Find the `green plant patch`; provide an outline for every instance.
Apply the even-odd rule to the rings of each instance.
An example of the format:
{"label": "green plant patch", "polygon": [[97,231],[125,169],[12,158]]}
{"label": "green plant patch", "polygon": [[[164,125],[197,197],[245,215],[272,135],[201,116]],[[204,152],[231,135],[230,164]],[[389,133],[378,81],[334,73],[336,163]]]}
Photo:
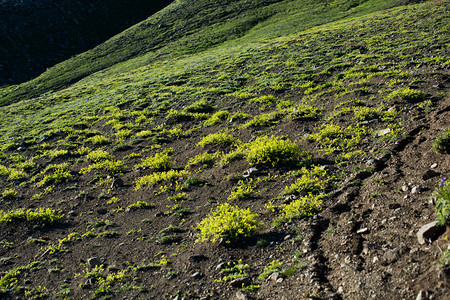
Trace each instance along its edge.
{"label": "green plant patch", "polygon": [[8,188],[6,188],[1,195],[2,198],[5,199],[12,199],[16,197],[14,196],[16,196],[18,192],[14,189]]}
{"label": "green plant patch", "polygon": [[230,134],[225,131],[224,131],[216,133],[210,134],[202,138],[200,142],[198,144],[199,146],[214,145],[221,145],[219,144],[227,145],[231,145],[237,142],[237,139],[235,138]]}
{"label": "green plant patch", "polygon": [[110,160],[114,157],[106,151],[104,150],[99,150],[101,149],[92,151],[86,155],[87,159],[94,162],[98,162],[108,160]]}
{"label": "green plant patch", "polygon": [[136,185],[135,190],[137,190],[145,186],[151,186],[155,184],[159,183],[163,181],[169,181],[173,182],[180,181],[180,182],[185,178],[189,177],[191,173],[185,170],[177,171],[179,170],[171,170],[167,171],[161,172],[156,172],[152,174],[138,178],[134,181]]}
{"label": "green plant patch", "polygon": [[24,221],[39,225],[41,224],[46,226],[50,226],[60,221],[63,216],[62,211],[55,211],[54,209],[46,208],[48,209],[39,208],[35,210],[30,209],[26,210],[20,209],[6,212],[0,209],[0,223],[8,223]]}
{"label": "green plant patch", "polygon": [[155,171],[165,171],[171,168],[172,164],[173,164],[170,157],[169,153],[171,153],[173,149],[168,149],[170,150],[167,150],[162,153],[157,153],[152,157],[148,157],[142,160],[142,163],[139,164],[134,167],[135,171],[138,168],[147,167],[145,168],[150,168]]}
{"label": "green plant patch", "polygon": [[228,118],[230,114],[228,111],[225,110],[214,113],[211,117],[210,117],[206,120],[205,120],[203,124],[208,127],[209,126],[211,126],[225,122]]}
{"label": "green plant patch", "polygon": [[276,136],[263,136],[256,139],[256,140],[243,146],[245,150],[245,156],[248,162],[252,165],[265,165],[263,164],[274,166],[293,164],[298,163],[301,158],[306,156],[306,154],[296,143],[289,140],[285,140]]}
{"label": "green plant patch", "polygon": [[435,213],[437,220],[439,225],[445,225],[450,223],[450,184],[448,180],[442,179],[440,184],[433,193],[433,197],[434,197],[436,202]]}
{"label": "green plant patch", "polygon": [[434,150],[440,153],[446,154],[450,154],[450,129],[447,129],[446,131],[436,138],[434,142],[433,143],[433,150]]}
{"label": "green plant patch", "polygon": [[199,223],[197,224],[196,228],[200,231],[198,241],[210,241],[215,242],[220,239],[223,238],[228,241],[250,237],[255,234],[258,229],[262,227],[263,223],[255,219],[259,216],[255,213],[251,213],[249,209],[241,209],[237,206],[233,206],[227,203],[225,203],[218,206],[215,210],[211,210],[210,215],[205,218]]}
{"label": "green plant patch", "polygon": [[276,218],[274,222],[274,226],[277,226],[283,223],[290,222],[293,220],[302,218],[313,215],[320,211],[322,206],[322,199],[324,198],[324,194],[319,194],[317,195],[307,195],[295,200],[288,204],[282,205],[280,212],[280,216]]}

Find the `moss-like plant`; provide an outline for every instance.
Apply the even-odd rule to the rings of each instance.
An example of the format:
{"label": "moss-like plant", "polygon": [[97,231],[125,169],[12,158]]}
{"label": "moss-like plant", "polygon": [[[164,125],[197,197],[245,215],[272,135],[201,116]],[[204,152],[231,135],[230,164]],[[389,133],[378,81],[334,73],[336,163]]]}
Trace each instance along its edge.
{"label": "moss-like plant", "polygon": [[6,212],[0,209],[0,223],[8,223],[22,221],[27,221],[31,223],[49,225],[53,225],[59,221],[63,216],[62,212],[53,210],[49,208],[45,209],[39,208],[35,210],[26,210],[20,209]]}
{"label": "moss-like plant", "polygon": [[112,155],[107,152],[107,151],[98,149],[100,150],[96,150],[92,151],[88,154],[86,156],[88,159],[94,162],[98,162],[106,160],[109,160],[113,158]]}
{"label": "moss-like plant", "polygon": [[207,152],[204,152],[197,155],[193,158],[191,158],[186,166],[186,169],[191,167],[194,166],[200,165],[204,167],[208,167],[212,166],[221,155],[222,154],[217,152],[212,154],[211,154]]}
{"label": "moss-like plant", "polygon": [[129,210],[144,209],[148,209],[153,207],[153,205],[145,201],[140,201],[136,202],[127,206],[128,211]]}
{"label": "moss-like plant", "polygon": [[202,138],[202,140],[197,144],[200,146],[204,146],[212,144],[219,144],[230,145],[236,142],[236,139],[230,134],[225,131],[221,131],[223,132],[213,133],[215,134],[210,134]]}
{"label": "moss-like plant", "polygon": [[163,152],[165,153],[156,153],[154,156],[143,159],[141,163],[135,166],[135,170],[136,169],[140,167],[145,167],[153,169],[155,171],[165,171],[171,168],[172,164],[171,157],[170,159],[169,153],[171,150],[167,151]]}
{"label": "moss-like plant", "polygon": [[101,135],[96,135],[91,137],[85,140],[88,142],[90,142],[95,145],[103,145],[109,143],[109,139],[108,138]]}
{"label": "moss-like plant", "polygon": [[305,153],[296,143],[289,140],[284,140],[276,136],[264,136],[256,138],[256,140],[245,145],[245,156],[248,162],[252,165],[259,165],[266,164],[274,166],[290,164],[295,164],[299,159],[305,155]]}
{"label": "moss-like plant", "polygon": [[242,239],[254,235],[259,228],[264,224],[256,219],[259,216],[255,213],[253,213],[248,209],[241,209],[237,206],[232,206],[228,203],[224,203],[216,208],[216,210],[212,210],[209,216],[208,216],[195,226],[200,232],[199,237],[197,241],[210,241],[214,242],[222,238],[226,239],[229,243],[232,240]]}
{"label": "moss-like plant", "polygon": [[433,149],[438,152],[441,153],[446,154],[450,154],[450,129],[447,129],[445,132],[438,137],[436,139],[433,144]]}
{"label": "moss-like plant", "polygon": [[211,117],[204,121],[204,125],[207,126],[211,126],[222,123],[228,118],[229,114],[229,112],[225,110],[223,111],[221,111],[217,112],[211,116]]}
{"label": "moss-like plant", "polygon": [[228,200],[233,200],[246,199],[251,198],[254,192],[254,190],[256,186],[252,184],[252,183],[251,179],[246,182],[242,180],[240,180],[236,186],[235,186],[231,192],[230,197],[229,195]]}
{"label": "moss-like plant", "polygon": [[10,199],[14,198],[17,194],[17,191],[14,189],[8,188],[7,187],[1,195],[3,199]]}
{"label": "moss-like plant", "polygon": [[170,171],[162,172],[156,172],[152,174],[138,178],[137,178],[135,182],[136,186],[135,189],[137,190],[147,185],[151,185],[164,181],[170,181],[174,182],[178,180],[181,182],[184,178],[188,178],[186,177],[190,176],[190,172],[184,170],[180,171],[174,170],[168,170]]}
{"label": "moss-like plant", "polygon": [[427,94],[421,91],[413,89],[412,89],[408,87],[406,88],[401,88],[395,91],[394,91],[388,95],[388,98],[397,98],[397,97],[405,101],[418,102],[426,99],[427,98]]}
{"label": "moss-like plant", "polygon": [[283,205],[280,212],[280,216],[275,220],[274,225],[277,226],[285,222],[289,222],[295,219],[298,219],[316,214],[317,212],[321,210],[322,202],[324,195],[320,194],[318,195],[311,195],[305,196],[295,200],[288,204]]}
{"label": "moss-like plant", "polygon": [[201,99],[188,106],[186,109],[187,112],[199,113],[203,113],[211,111],[213,109],[213,105],[208,101],[205,99]]}

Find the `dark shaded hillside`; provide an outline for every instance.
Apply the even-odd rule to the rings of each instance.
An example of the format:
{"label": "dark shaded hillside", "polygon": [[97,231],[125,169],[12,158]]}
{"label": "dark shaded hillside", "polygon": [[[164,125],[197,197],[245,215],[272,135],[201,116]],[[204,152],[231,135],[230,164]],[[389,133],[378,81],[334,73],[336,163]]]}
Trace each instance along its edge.
{"label": "dark shaded hillside", "polygon": [[53,65],[66,59],[77,53],[83,52],[103,42],[112,36],[141,21],[172,2],[172,0],[137,0],[132,2],[124,0],[103,1],[99,0],[57,1],[53,0],[25,1],[3,0],[0,4],[0,53],[0,85],[18,83],[32,79]]}

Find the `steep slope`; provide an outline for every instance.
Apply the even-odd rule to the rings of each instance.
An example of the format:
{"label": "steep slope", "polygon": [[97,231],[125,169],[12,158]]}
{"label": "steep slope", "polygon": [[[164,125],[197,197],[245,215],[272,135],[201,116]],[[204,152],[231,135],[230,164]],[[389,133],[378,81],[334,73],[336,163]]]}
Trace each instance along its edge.
{"label": "steep slope", "polygon": [[15,84],[30,80],[42,73],[48,68],[75,55],[90,49],[129,27],[145,19],[172,2],[168,0],[139,0],[131,2],[122,0],[103,1],[95,0],[64,1],[42,0],[25,1],[11,0],[1,0],[0,5],[0,86]]}
{"label": "steep slope", "polygon": [[[377,11],[371,2],[348,1],[346,9],[356,15],[334,22],[327,22],[328,9],[316,15],[323,24],[305,28],[291,21],[308,13],[307,7],[270,16],[249,27],[241,37],[189,52],[181,38],[166,48],[142,54],[86,77],[66,88],[0,107],[0,243],[0,296],[7,299],[50,297],[64,299],[101,298],[188,299],[369,299],[415,299],[419,293],[422,299],[444,299],[449,293],[448,226],[441,226],[420,245],[416,235],[421,226],[437,219],[449,224],[450,183],[442,180],[450,174],[449,21],[450,1],[432,1]],[[165,51],[179,47],[176,56]],[[276,5],[301,3],[291,1],[271,4]]]}

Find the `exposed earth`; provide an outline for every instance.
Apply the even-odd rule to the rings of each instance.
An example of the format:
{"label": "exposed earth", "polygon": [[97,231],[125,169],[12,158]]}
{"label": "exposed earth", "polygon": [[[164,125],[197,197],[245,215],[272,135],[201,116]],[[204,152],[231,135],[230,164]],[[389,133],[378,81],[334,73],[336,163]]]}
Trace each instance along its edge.
{"label": "exposed earth", "polygon": [[[450,173],[450,155],[433,149],[437,138],[450,128],[450,66],[448,62],[448,1],[431,1],[355,20],[347,26],[324,27],[296,36],[261,42],[250,51],[222,52],[183,58],[92,82],[88,79],[65,90],[54,92],[4,108],[3,133],[11,140],[3,142],[0,154],[0,207],[3,214],[20,208],[33,211],[43,207],[59,211],[62,218],[54,224],[24,219],[0,222],[0,296],[4,299],[88,299],[93,298],[140,299],[450,299],[450,268],[439,261],[449,246],[450,226],[441,226],[421,244],[417,235],[421,227],[436,220],[433,193]],[[199,223],[224,202],[248,209],[264,224],[255,233],[239,239],[220,238],[215,241],[200,241]],[[248,158],[252,143],[262,136],[293,142],[303,153],[286,163],[254,163]],[[309,214],[276,223],[284,207],[303,197],[313,197],[323,195],[321,207]],[[34,129],[6,119],[24,111],[23,117],[48,128],[33,136]],[[141,178],[173,171],[176,177],[140,186]],[[199,145],[205,138],[218,133],[232,134],[233,141]],[[170,157],[171,164],[160,168],[143,162],[158,155]],[[291,193],[284,193],[288,187],[303,178],[314,180],[314,184]],[[26,109],[36,108],[36,115],[49,104],[61,105],[61,111],[51,111],[40,119]],[[192,160],[205,152],[213,157],[212,161],[194,164]],[[244,197],[233,197],[241,186],[252,190]],[[226,116],[215,123],[206,123],[222,110]],[[248,123],[271,113],[266,123]],[[119,165],[93,167],[97,163],[110,163]],[[82,100],[86,111],[75,110]],[[18,194],[7,196],[7,189],[14,189]],[[99,105],[90,107],[92,99],[98,99]],[[67,126],[53,125],[67,119]],[[424,36],[418,39],[415,34],[420,29]],[[304,115],[299,109],[314,109]],[[389,35],[390,41],[378,42]],[[18,132],[16,140],[10,132]],[[247,113],[247,119],[238,116]]]}

